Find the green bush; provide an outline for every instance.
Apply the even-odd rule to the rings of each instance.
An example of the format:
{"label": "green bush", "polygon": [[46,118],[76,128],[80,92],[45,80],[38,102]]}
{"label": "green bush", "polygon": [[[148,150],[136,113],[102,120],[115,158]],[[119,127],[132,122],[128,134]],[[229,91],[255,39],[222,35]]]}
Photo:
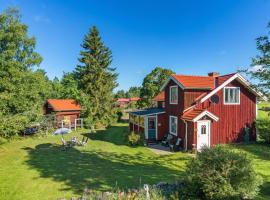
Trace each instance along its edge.
{"label": "green bush", "polygon": [[141,139],[140,135],[135,133],[136,132],[131,132],[128,136],[128,141],[130,145],[135,146],[140,144],[141,140]]}
{"label": "green bush", "polygon": [[207,199],[211,200],[232,199],[253,199],[258,193],[259,187],[262,183],[262,179],[256,173],[250,161],[245,154],[233,151],[221,146],[217,146],[211,149],[205,148],[193,159],[187,164],[187,168],[185,180],[186,185],[184,191],[182,191],[184,199]]}
{"label": "green bush", "polygon": [[267,143],[270,144],[270,119],[268,118],[259,118],[261,119],[257,119],[256,123],[256,127],[258,132],[259,138],[263,140]]}

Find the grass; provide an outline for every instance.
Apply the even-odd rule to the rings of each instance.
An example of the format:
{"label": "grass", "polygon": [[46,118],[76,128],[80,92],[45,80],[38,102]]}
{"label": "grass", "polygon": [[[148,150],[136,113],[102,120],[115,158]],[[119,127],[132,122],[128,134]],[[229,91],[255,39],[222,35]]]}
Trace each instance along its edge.
{"label": "grass", "polygon": [[268,117],[269,117],[268,114],[270,112],[268,112],[261,110],[261,108],[266,107],[270,107],[270,102],[261,102],[258,106],[258,110],[259,108],[258,112],[259,116],[263,118]]}
{"label": "grass", "polygon": [[[70,139],[74,135],[80,138],[84,136],[91,138],[87,146],[72,148],[64,152],[61,146],[60,136],[50,136],[43,138],[25,138],[0,145],[0,199],[11,200],[19,200],[24,199],[31,200],[56,199],[62,197],[68,198],[81,195],[84,187],[97,190],[109,190],[117,187],[124,188],[132,188],[140,186],[145,183],[154,184],[162,181],[171,182],[180,178],[183,176],[186,162],[193,157],[189,154],[180,152],[172,155],[167,155],[161,156],[155,154],[145,147],[131,147],[127,145],[125,140],[127,129],[127,124],[120,123],[106,130],[100,130],[95,133],[89,133],[86,131],[75,132],[65,136],[66,140]],[[256,171],[263,177],[264,181],[260,194],[256,199],[263,200],[270,199],[270,147],[262,144],[237,145],[229,145],[234,149],[245,152],[251,159],[254,164]],[[260,117],[267,116],[263,111],[259,111]]]}
{"label": "grass", "polygon": [[84,135],[90,138],[87,146],[74,148],[63,151],[61,145],[60,136],[49,136],[45,138],[28,138],[7,143],[0,146],[0,199],[10,200],[25,199],[29,200],[56,199],[62,197],[68,198],[80,195],[85,187],[98,190],[109,190],[117,187],[124,188],[130,187],[132,188],[137,187],[145,183],[153,184],[162,181],[173,181],[179,179],[183,174],[186,161],[192,158],[190,154],[179,153],[167,156],[159,156],[153,153],[145,147],[130,147],[126,145],[125,134],[127,130],[127,124],[117,124],[107,130],[100,130],[96,133],[91,134],[86,131],[77,132],[64,137],[68,140],[73,134],[80,138]]}

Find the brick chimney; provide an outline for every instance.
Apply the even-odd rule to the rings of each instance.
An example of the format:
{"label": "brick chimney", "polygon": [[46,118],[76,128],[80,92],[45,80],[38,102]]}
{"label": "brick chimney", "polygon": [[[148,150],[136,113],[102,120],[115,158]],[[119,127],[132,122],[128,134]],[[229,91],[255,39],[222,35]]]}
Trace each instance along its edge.
{"label": "brick chimney", "polygon": [[217,77],[221,74],[217,72],[210,72],[209,74],[208,72],[208,76],[213,77]]}

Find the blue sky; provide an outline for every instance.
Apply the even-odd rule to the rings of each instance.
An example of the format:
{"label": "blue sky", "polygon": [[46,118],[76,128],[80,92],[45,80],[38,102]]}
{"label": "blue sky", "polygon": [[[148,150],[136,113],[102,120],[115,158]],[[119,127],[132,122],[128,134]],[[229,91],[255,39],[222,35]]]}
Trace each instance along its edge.
{"label": "blue sky", "polygon": [[0,12],[10,6],[17,6],[21,11],[23,22],[29,26],[29,35],[37,37],[37,50],[44,58],[41,68],[45,69],[50,78],[63,76],[63,72],[72,71],[78,63],[78,58],[83,38],[91,26],[96,25],[100,31],[103,40],[113,53],[113,64],[119,74],[119,89],[127,89],[131,86],[139,86],[142,82],[144,76],[156,66],[170,68],[180,74],[206,75],[209,71],[217,71],[222,74],[234,72],[239,66],[246,67],[250,66],[251,58],[257,54],[255,38],[268,33],[266,27],[270,19],[270,1],[266,0],[207,0],[163,1],[121,0],[117,1],[109,0],[39,0],[0,0]]}

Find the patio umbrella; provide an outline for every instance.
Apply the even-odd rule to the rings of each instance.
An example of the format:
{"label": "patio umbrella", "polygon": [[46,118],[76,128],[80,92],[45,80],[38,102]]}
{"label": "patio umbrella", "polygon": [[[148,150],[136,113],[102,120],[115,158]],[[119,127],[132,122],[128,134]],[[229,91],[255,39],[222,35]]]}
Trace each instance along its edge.
{"label": "patio umbrella", "polygon": [[54,135],[59,135],[62,134],[60,135],[66,134],[71,132],[71,129],[65,128],[59,128],[61,129],[57,129],[54,133]]}

